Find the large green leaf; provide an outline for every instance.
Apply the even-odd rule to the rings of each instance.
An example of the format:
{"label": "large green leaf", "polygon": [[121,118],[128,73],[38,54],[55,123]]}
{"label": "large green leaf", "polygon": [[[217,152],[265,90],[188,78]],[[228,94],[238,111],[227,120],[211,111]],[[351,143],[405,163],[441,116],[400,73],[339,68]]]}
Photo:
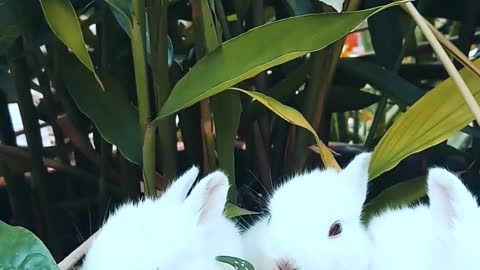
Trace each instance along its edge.
{"label": "large green leaf", "polygon": [[32,233],[26,229],[21,227],[14,227],[0,221],[0,269],[11,270],[51,270],[58,269],[58,266],[50,253],[44,244]]}
{"label": "large green leaf", "polygon": [[137,109],[130,102],[127,95],[127,91],[119,91],[124,85],[114,78],[110,77],[103,77],[107,91],[101,91],[97,82],[89,75],[89,71],[75,59],[70,55],[65,54],[62,58],[64,68],[62,74],[64,80],[68,90],[72,96],[80,110],[88,117],[92,120],[105,140],[117,146],[121,153],[129,160],[137,164],[141,164],[142,158],[142,149],[139,119]]}
{"label": "large green leaf", "polygon": [[77,15],[69,0],[40,0],[41,6],[48,24],[54,33],[67,47],[71,49],[81,62],[91,71],[103,90],[103,85],[96,73],[94,66],[87,49]]}
{"label": "large green leaf", "polygon": [[426,184],[425,177],[418,177],[413,179],[396,184],[388,188],[366,204],[362,214],[362,219],[367,222],[374,215],[379,213],[387,208],[396,208],[406,206],[413,203],[417,201],[421,198],[426,195]]}
{"label": "large green leaf", "polygon": [[[421,151],[444,141],[459,131],[474,119],[472,114],[458,90],[454,82],[449,78],[438,85],[419,100],[404,114],[395,122],[378,144],[373,152],[369,170],[370,178],[372,179],[384,172],[393,168],[402,160],[410,155]],[[463,68],[460,73],[477,101],[480,101],[480,78],[468,70]],[[480,68],[480,60],[476,60],[474,64]]]}
{"label": "large green leaf", "polygon": [[165,117],[220,92],[233,85],[243,80],[254,76],[262,71],[306,54],[310,52],[319,50],[340,39],[364,20],[370,16],[386,8],[400,4],[400,1],[383,6],[371,9],[353,12],[306,15],[277,21],[255,28],[237,37],[226,42],[198,62],[176,85],[161,111],[159,117]]}

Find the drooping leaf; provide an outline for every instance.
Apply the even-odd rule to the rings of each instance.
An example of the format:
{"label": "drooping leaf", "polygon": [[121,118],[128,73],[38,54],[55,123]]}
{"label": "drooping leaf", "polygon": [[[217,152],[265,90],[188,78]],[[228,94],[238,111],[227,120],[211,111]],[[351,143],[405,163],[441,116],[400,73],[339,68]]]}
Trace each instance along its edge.
{"label": "drooping leaf", "polygon": [[407,181],[401,182],[390,187],[385,190],[376,197],[366,204],[362,214],[362,219],[367,222],[371,217],[380,212],[388,207],[392,208],[396,208],[409,205],[415,202],[421,198],[426,195],[426,184],[425,177],[421,176]]}
{"label": "drooping leaf", "polygon": [[62,57],[62,65],[69,68],[62,69],[62,76],[65,82],[67,88],[80,110],[93,121],[104,139],[117,146],[122,155],[129,160],[137,164],[141,164],[142,158],[142,151],[141,136],[139,128],[138,110],[131,104],[125,91],[114,90],[125,86],[114,78],[108,77],[103,78],[107,91],[102,92],[97,82],[88,74],[88,70],[70,55],[67,54]]}
{"label": "drooping leaf", "polygon": [[57,270],[58,268],[57,264],[45,245],[32,233],[26,229],[21,227],[14,227],[0,221],[0,269],[13,270],[30,270],[34,269],[51,270]]}
{"label": "drooping leaf", "polygon": [[[370,16],[386,8],[400,4],[402,1],[371,9],[353,12],[306,15],[277,21],[255,28],[237,37],[226,42],[198,62],[176,85],[161,111],[158,117],[165,117],[222,91],[273,66],[281,64],[304,55],[310,52],[319,50],[340,39],[364,20]],[[210,72],[221,67],[222,72]],[[270,44],[267,51],[264,44]],[[318,25],[324,26],[319,29]]]}
{"label": "drooping leaf", "polygon": [[78,17],[70,1],[62,0],[40,0],[41,6],[48,24],[57,37],[69,48],[70,48],[77,57],[90,71],[94,76],[103,90],[103,85],[95,70],[94,66],[87,49],[82,32]]}
{"label": "drooping leaf", "polygon": [[[370,177],[372,179],[384,172],[393,168],[402,160],[410,155],[421,151],[444,141],[459,131],[474,119],[473,115],[470,111],[463,98],[453,81],[449,78],[438,85],[419,100],[404,114],[397,120],[387,132],[376,147],[372,155],[369,171]],[[480,78],[468,70],[464,68],[459,72],[477,101],[480,102]],[[480,66],[480,60],[476,60],[474,64],[478,67]]]}
{"label": "drooping leaf", "polygon": [[232,269],[245,270],[254,270],[254,268],[252,264],[242,259],[234,257],[226,256],[217,256],[217,258],[216,259],[221,262],[228,264],[232,266]]}
{"label": "drooping leaf", "polygon": [[[285,78],[276,83],[270,88],[266,92],[267,95],[281,103],[286,103],[289,98],[304,84],[307,78],[308,66],[304,63],[297,68],[288,73]],[[251,102],[248,106],[246,110],[246,119],[252,121],[261,117],[264,113],[268,111],[264,106],[256,102]]]}
{"label": "drooping leaf", "polygon": [[326,167],[333,168],[339,170],[340,167],[334,158],[327,146],[325,146],[318,136],[315,130],[308,122],[301,113],[296,110],[281,103],[261,93],[253,91],[248,91],[237,88],[231,88],[232,90],[236,90],[241,92],[250,96],[256,100],[261,103],[273,112],[286,121],[292,124],[302,127],[306,129],[313,135],[317,145],[319,153],[321,157],[323,163]]}
{"label": "drooping leaf", "polygon": [[249,215],[260,214],[259,212],[256,212],[245,209],[240,207],[236,205],[231,203],[227,203],[225,207],[224,212],[225,216],[229,218],[232,218],[245,215]]}

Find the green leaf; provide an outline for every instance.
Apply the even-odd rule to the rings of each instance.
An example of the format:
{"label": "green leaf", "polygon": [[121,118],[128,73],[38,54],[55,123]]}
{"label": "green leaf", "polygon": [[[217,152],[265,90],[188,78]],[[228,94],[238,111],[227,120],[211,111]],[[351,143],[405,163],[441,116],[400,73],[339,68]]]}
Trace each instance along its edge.
{"label": "green leaf", "polygon": [[242,259],[234,257],[226,256],[217,256],[216,260],[230,265],[231,265],[233,269],[242,270],[254,270],[254,268],[252,264]]}
{"label": "green leaf", "polygon": [[227,203],[225,207],[224,212],[225,216],[229,218],[232,218],[245,215],[249,215],[260,214],[260,212],[256,212],[245,209],[240,207],[236,205],[231,203]]}
{"label": "green leaf", "polygon": [[369,219],[387,208],[397,208],[409,205],[415,202],[421,198],[426,195],[426,181],[424,176],[401,182],[390,187],[385,190],[365,205],[362,215],[362,219],[365,221],[371,220]]}
{"label": "green leaf", "polygon": [[[308,15],[285,19],[262,25],[224,43],[198,62],[176,85],[161,111],[159,117],[165,117],[218,93],[241,81],[252,77],[269,68],[302,56],[310,52],[320,50],[343,37],[368,17],[384,9],[403,3],[400,1],[376,8],[353,12]],[[212,70],[217,70],[221,67],[221,72],[212,73]],[[267,50],[264,44],[270,44]],[[324,26],[319,29],[319,25]]]}
{"label": "green leaf", "polygon": [[[401,11],[397,6],[372,16],[368,20],[368,28],[370,33],[372,45],[374,49],[376,57],[383,66],[390,70],[395,66],[402,49],[402,45],[403,38],[400,19]],[[366,8],[372,7],[381,4],[386,4],[390,2],[390,0],[365,0],[365,4]]]}
{"label": "green leaf", "polygon": [[[469,123],[473,121],[473,116],[453,81],[449,78],[438,85],[419,100],[404,114],[394,123],[381,140],[373,152],[369,170],[370,178],[373,179],[384,172],[393,168],[402,160],[410,155],[421,151],[444,141],[459,131]],[[459,72],[477,101],[480,102],[480,78],[468,70],[464,68]],[[478,67],[480,67],[480,60],[473,62]]]}
{"label": "green leaf", "polygon": [[378,65],[360,60],[351,58],[349,59],[343,59],[338,62],[337,69],[350,75],[354,78],[366,81],[366,82],[392,99],[402,104],[410,105],[417,101],[423,95],[423,91],[403,78],[388,70]]}
{"label": "green leaf", "polygon": [[26,229],[21,227],[14,227],[0,221],[0,269],[13,270],[51,270],[58,269],[58,266],[50,253],[44,244],[32,233]]}
{"label": "green leaf", "polygon": [[327,94],[326,110],[330,112],[343,112],[363,109],[379,101],[382,98],[378,95],[372,94],[361,90],[357,88],[333,85],[329,90]]}
{"label": "green leaf", "polygon": [[81,28],[77,15],[69,0],[40,0],[41,6],[48,24],[54,33],[67,47],[71,49],[78,58],[93,74],[101,87],[101,90],[104,90],[103,85],[95,71],[94,66],[86,47]]}
{"label": "green leaf", "polygon": [[317,145],[319,154],[320,154],[323,163],[326,167],[333,168],[339,170],[340,168],[329,149],[323,143],[318,136],[316,132],[313,128],[303,116],[300,112],[277,101],[276,100],[261,93],[253,91],[248,91],[237,88],[230,88],[230,89],[239,91],[250,96],[256,100],[261,103],[273,112],[286,121],[292,124],[302,127],[306,129],[313,135]]}
{"label": "green leaf", "polygon": [[142,147],[138,111],[130,102],[127,95],[127,91],[123,89],[124,86],[120,81],[110,77],[104,77],[105,84],[107,91],[100,91],[100,87],[96,81],[89,75],[89,71],[75,59],[71,55],[65,54],[62,58],[62,65],[69,68],[62,69],[62,76],[68,89],[78,107],[86,116],[90,118],[98,129],[104,139],[110,143],[116,145],[124,157],[137,164],[141,164],[142,158]]}
{"label": "green leaf", "polygon": [[229,190],[229,201],[234,202],[237,200],[236,195],[235,167],[235,159],[234,152],[235,140],[240,122],[240,118],[242,110],[239,93],[231,91],[232,92],[224,92],[211,98],[211,109],[214,116],[214,120],[216,141],[216,145],[219,167],[226,172],[229,177],[231,187]]}

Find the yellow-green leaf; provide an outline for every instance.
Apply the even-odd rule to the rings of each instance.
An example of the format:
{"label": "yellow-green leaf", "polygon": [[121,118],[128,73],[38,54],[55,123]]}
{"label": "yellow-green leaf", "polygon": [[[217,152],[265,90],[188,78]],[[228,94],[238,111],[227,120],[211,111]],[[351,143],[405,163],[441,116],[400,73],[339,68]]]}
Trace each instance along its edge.
{"label": "yellow-green leaf", "polygon": [[[474,119],[472,114],[453,81],[449,78],[434,88],[420,99],[403,115],[396,121],[381,140],[373,152],[369,170],[371,180],[384,172],[393,168],[402,160],[410,155],[421,151],[444,141],[459,131]],[[464,67],[460,73],[477,101],[480,101],[480,78]],[[475,66],[480,67],[480,59],[474,62]]]}
{"label": "yellow-green leaf", "polygon": [[53,32],[76,56],[93,74],[104,91],[104,87],[96,73],[93,63],[88,53],[78,18],[74,9],[69,0],[41,0],[40,3],[47,22]]}
{"label": "yellow-green leaf", "polygon": [[320,50],[342,38],[370,16],[385,9],[407,1],[397,1],[384,6],[359,11],[339,13],[314,14],[294,17],[280,20],[257,27],[245,33],[222,44],[195,64],[192,68],[175,86],[159,114],[159,118],[167,116],[225,90],[230,87],[267,69],[305,55],[310,52]]}
{"label": "yellow-green leaf", "polygon": [[230,88],[230,89],[239,91],[250,96],[265,106],[280,117],[290,123],[304,128],[311,132],[315,139],[323,164],[327,167],[336,169],[340,169],[340,167],[329,150],[320,139],[314,129],[303,116],[302,114],[295,109],[285,105],[270,97],[258,92],[252,91],[247,91],[242,89],[236,88]]}
{"label": "yellow-green leaf", "polygon": [[231,218],[240,216],[245,215],[261,214],[258,212],[256,212],[245,209],[240,207],[236,205],[231,203],[227,203],[225,206],[224,213],[226,217]]}

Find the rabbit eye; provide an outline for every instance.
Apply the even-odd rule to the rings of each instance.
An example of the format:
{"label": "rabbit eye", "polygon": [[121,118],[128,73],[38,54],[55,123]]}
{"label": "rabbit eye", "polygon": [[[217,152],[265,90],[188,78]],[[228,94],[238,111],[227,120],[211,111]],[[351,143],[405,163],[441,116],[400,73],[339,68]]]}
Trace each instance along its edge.
{"label": "rabbit eye", "polygon": [[342,232],[342,226],[340,222],[341,221],[336,221],[330,226],[329,233],[329,237],[332,238],[339,236]]}

